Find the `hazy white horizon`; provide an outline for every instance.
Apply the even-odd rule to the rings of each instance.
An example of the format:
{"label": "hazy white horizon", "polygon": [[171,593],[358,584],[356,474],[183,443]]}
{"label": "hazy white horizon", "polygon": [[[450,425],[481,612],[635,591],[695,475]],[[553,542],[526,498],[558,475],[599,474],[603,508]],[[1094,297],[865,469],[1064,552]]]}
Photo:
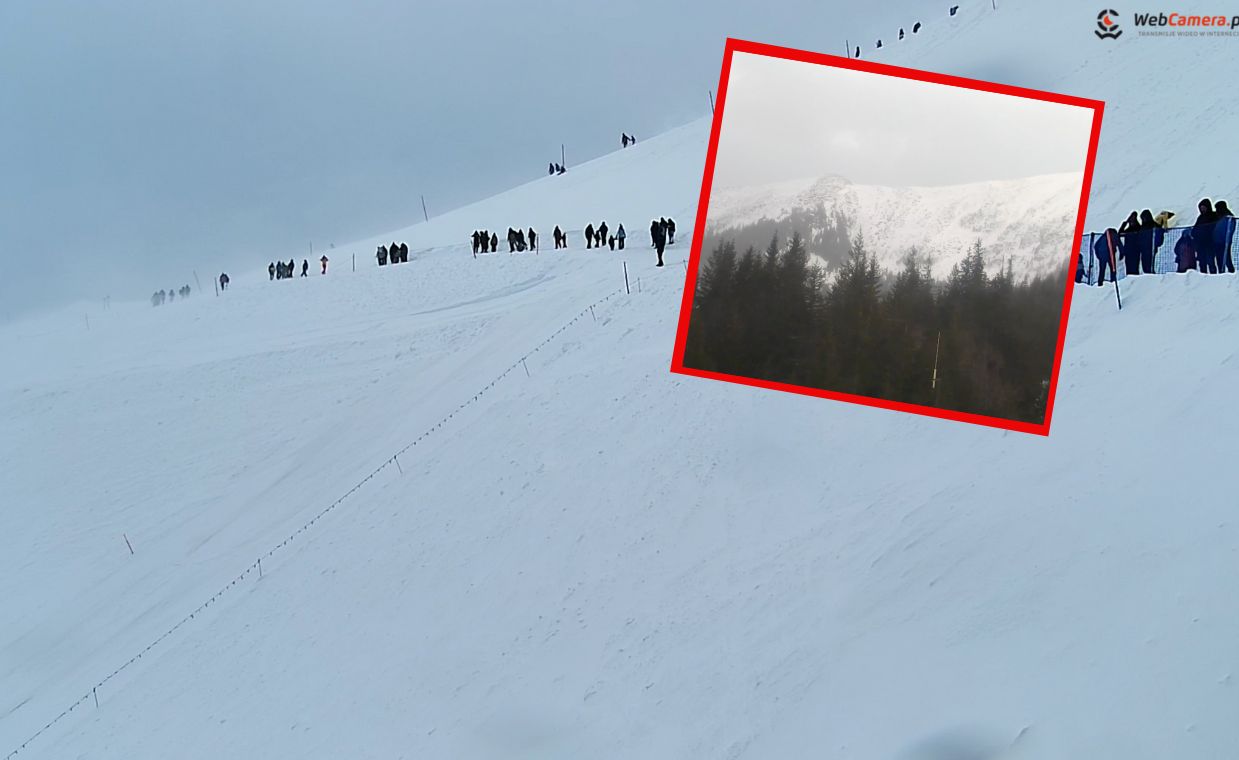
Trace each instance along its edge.
{"label": "hazy white horizon", "polygon": [[714,187],[733,188],[838,175],[856,184],[895,187],[937,187],[1083,171],[1093,116],[1092,109],[745,53],[734,54],[715,166]]}

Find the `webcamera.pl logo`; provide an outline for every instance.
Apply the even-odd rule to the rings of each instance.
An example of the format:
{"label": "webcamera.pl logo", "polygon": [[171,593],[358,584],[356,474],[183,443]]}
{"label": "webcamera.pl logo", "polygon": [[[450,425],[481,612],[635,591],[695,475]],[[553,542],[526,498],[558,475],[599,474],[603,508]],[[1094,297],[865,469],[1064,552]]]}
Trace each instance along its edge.
{"label": "webcamera.pl logo", "polygon": [[[1133,13],[1131,19],[1138,36],[1215,37],[1219,36],[1239,37],[1239,15],[1228,16],[1220,14],[1186,14],[1175,12],[1155,12],[1151,13]],[[1096,34],[1099,39],[1117,39],[1122,33],[1118,20],[1118,12],[1112,9],[1105,9],[1098,13]]]}
{"label": "webcamera.pl logo", "polygon": [[1097,24],[1098,28],[1095,33],[1099,39],[1117,39],[1122,33],[1117,21],[1118,14],[1113,8],[1100,11],[1097,18]]}

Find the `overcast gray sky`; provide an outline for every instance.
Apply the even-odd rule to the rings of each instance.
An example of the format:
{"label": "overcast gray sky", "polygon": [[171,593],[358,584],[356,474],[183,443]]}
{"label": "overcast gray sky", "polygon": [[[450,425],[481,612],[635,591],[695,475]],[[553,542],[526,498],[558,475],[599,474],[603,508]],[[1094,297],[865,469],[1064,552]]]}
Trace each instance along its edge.
{"label": "overcast gray sky", "polygon": [[714,178],[715,186],[731,187],[834,174],[858,183],[893,186],[944,185],[1084,170],[1093,113],[1090,109],[834,67],[737,52],[730,74]]}
{"label": "overcast gray sky", "polygon": [[[433,215],[541,175],[566,141],[569,165],[615,149],[621,129],[646,137],[708,113],[707,89],[716,87],[724,40],[730,36],[840,54],[845,36],[870,38],[897,24],[946,22],[945,6],[901,0],[877,8],[828,0],[773,0],[763,3],[555,0],[508,2],[357,0],[211,0],[197,3],[172,0],[2,0],[0,12],[0,321],[36,307],[77,299],[144,298],[155,290],[206,279],[221,270],[254,269],[277,257],[303,256],[311,240],[319,246],[392,230],[420,219],[420,192]],[[980,60],[969,74],[985,77],[987,62]]]}

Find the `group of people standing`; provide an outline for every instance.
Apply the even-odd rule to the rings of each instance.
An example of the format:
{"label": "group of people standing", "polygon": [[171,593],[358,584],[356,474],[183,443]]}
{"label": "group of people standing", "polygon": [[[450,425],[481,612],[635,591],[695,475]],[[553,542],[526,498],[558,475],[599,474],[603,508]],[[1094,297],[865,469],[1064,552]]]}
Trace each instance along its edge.
{"label": "group of people standing", "polygon": [[[1111,282],[1117,279],[1117,264],[1122,259],[1127,275],[1156,274],[1156,254],[1165,242],[1168,231],[1174,229],[1172,212],[1164,211],[1154,216],[1149,208],[1139,212],[1133,211],[1119,227],[1106,229],[1093,243],[1093,255],[1099,263],[1098,285],[1104,284],[1106,270],[1110,269]],[[1213,274],[1235,272],[1231,248],[1235,230],[1236,221],[1225,200],[1215,204],[1206,198],[1198,203],[1199,216],[1191,227],[1182,229],[1174,245],[1175,272],[1182,273],[1192,270]],[[1085,278],[1082,256],[1077,263],[1076,282],[1082,282]]]}
{"label": "group of people standing", "polygon": [[379,266],[386,266],[389,262],[393,264],[398,263],[408,263],[408,248],[407,243],[400,243],[392,242],[390,246],[386,246],[382,245],[378,246],[376,254]]}
{"label": "group of people standing", "polygon": [[1198,205],[1199,216],[1191,229],[1184,232],[1175,246],[1175,259],[1180,273],[1194,268],[1203,273],[1235,273],[1232,249],[1236,223],[1235,217],[1224,200],[1213,204],[1207,198],[1201,200]]}
{"label": "group of people standing", "polygon": [[666,246],[674,243],[675,223],[673,219],[666,217],[651,221],[650,231],[652,246],[656,251],[658,260],[656,266],[664,266],[663,253]]}
{"label": "group of people standing", "polygon": [[626,148],[636,143],[636,139],[635,136],[629,135],[626,133],[622,133],[622,146]]}
{"label": "group of people standing", "polygon": [[562,165],[557,163],[552,162],[548,164],[548,175],[564,174],[566,170]]}
{"label": "group of people standing", "polygon": [[[593,248],[600,248],[608,244],[611,250],[616,250],[617,244],[619,250],[623,250],[627,234],[622,224],[618,225],[613,235],[609,235],[609,230],[605,219],[596,229],[592,223],[586,226],[584,233],[588,249]],[[564,247],[566,246],[566,237]]]}
{"label": "group of people standing", "polygon": [[192,291],[189,285],[185,285],[175,290],[171,289],[158,291],[153,294],[151,298],[152,306],[159,306],[174,300],[178,295],[183,298],[188,297]]}
{"label": "group of people standing", "polygon": [[[270,279],[275,280],[291,278],[295,276],[296,265],[294,259],[290,259],[287,263],[281,262],[273,262],[269,264],[268,270]],[[301,273],[302,278],[308,276],[308,258],[302,262]]]}

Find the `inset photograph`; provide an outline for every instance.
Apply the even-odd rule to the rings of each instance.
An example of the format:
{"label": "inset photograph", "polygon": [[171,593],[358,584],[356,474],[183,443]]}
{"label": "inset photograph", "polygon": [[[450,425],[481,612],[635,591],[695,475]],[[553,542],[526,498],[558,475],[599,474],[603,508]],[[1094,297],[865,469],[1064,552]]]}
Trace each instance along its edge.
{"label": "inset photograph", "polygon": [[727,42],[672,369],[685,374],[1048,435],[1075,266],[1074,242],[1081,233],[1103,105],[1098,101],[737,40]]}

